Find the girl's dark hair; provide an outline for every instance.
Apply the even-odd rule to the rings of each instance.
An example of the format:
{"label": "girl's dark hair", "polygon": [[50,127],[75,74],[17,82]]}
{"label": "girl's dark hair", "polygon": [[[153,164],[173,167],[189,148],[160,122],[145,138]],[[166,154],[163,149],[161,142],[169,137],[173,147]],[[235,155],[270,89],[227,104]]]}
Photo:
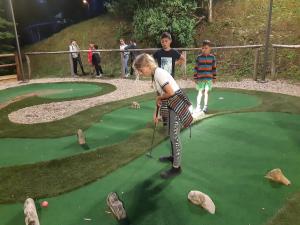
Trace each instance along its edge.
{"label": "girl's dark hair", "polygon": [[98,49],[98,45],[95,44],[94,47],[96,49]]}

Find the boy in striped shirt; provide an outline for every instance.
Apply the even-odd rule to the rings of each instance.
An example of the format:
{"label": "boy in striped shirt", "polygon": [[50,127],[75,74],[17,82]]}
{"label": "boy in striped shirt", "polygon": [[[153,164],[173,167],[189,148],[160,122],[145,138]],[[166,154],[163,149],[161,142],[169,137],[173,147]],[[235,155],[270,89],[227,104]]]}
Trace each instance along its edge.
{"label": "boy in striped shirt", "polygon": [[216,57],[212,54],[211,53],[211,44],[209,40],[204,40],[202,46],[202,53],[198,55],[196,61],[194,78],[196,85],[196,89],[198,90],[197,103],[195,113],[200,113],[201,111],[201,102],[203,94],[204,96],[204,106],[202,110],[206,114],[208,110],[208,93],[212,88],[212,83],[214,83],[216,79],[216,74],[217,70],[216,65]]}

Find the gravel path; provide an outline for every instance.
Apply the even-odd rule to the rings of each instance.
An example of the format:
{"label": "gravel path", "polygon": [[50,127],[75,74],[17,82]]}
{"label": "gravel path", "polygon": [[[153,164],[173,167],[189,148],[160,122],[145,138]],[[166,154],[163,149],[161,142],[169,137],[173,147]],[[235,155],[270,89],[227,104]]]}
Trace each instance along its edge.
{"label": "gravel path", "polygon": [[[15,123],[25,124],[44,123],[62,119],[70,116],[94,106],[103,104],[109,102],[120,100],[143,94],[148,93],[153,91],[150,81],[136,81],[123,79],[103,80],[71,79],[73,78],[56,78],[52,79],[39,79],[33,80],[29,83],[36,83],[67,82],[73,82],[88,81],[108,83],[115,85],[118,89],[111,93],[101,96],[80,100],[67,101],[44,104],[23,108],[8,115],[9,119]],[[281,93],[296,96],[300,96],[300,85],[290,84],[284,81],[270,81],[266,83],[258,83],[252,80],[244,80],[239,82],[217,82],[214,87],[235,88],[253,90]],[[178,83],[183,88],[194,87],[194,83],[189,80],[179,80]],[[0,84],[0,90],[5,88],[19,86],[28,84],[19,84],[15,83],[13,84]]]}

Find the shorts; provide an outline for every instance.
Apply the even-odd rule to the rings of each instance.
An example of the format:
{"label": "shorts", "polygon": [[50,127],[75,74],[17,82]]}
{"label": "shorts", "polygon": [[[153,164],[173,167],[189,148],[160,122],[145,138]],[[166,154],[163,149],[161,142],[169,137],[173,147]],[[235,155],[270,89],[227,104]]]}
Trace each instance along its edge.
{"label": "shorts", "polygon": [[196,87],[196,91],[197,89],[198,91],[208,89],[210,92],[212,89],[212,80],[200,80],[202,81],[197,81]]}

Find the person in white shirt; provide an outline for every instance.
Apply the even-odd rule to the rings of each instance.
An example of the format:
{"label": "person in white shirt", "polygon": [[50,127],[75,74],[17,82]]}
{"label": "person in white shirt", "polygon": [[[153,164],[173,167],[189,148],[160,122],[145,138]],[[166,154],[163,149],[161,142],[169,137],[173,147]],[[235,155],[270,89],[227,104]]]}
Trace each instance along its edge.
{"label": "person in white shirt", "polygon": [[[190,102],[184,100],[180,97],[182,92],[178,85],[174,79],[167,71],[163,69],[158,67],[153,57],[148,54],[141,54],[135,59],[134,64],[134,68],[138,74],[146,76],[151,76],[154,83],[154,86],[157,92],[156,103],[156,111],[162,106],[162,102],[166,101],[168,105],[166,108],[168,116],[168,129],[170,138],[171,146],[171,156],[161,157],[158,161],[165,162],[172,162],[172,168],[168,170],[161,173],[161,177],[165,179],[181,174],[181,160],[182,152],[180,138],[180,132],[182,121],[186,118],[182,118],[182,113],[179,111],[183,108],[187,108],[190,106]],[[158,113],[154,113],[153,119],[156,126],[159,120],[157,114]],[[188,111],[189,123],[186,127],[192,122],[192,117]],[[180,105],[179,110],[176,104]],[[172,101],[173,98],[176,101]],[[185,110],[183,114],[186,114]]]}
{"label": "person in white shirt", "polygon": [[85,74],[82,62],[80,55],[80,49],[78,45],[75,40],[71,40],[71,42],[69,46],[69,50],[71,53],[72,60],[73,64],[73,71],[75,75],[79,75],[77,73],[77,64],[79,63],[83,75],[86,75],[86,72]]}
{"label": "person in white shirt", "polygon": [[124,51],[125,50],[126,50],[125,48],[129,46],[125,43],[124,39],[120,39],[120,50],[121,50],[125,52],[123,52],[123,60],[125,68],[124,74],[125,72],[125,77],[128,77],[129,75],[128,61],[129,59],[129,53],[128,51]]}

